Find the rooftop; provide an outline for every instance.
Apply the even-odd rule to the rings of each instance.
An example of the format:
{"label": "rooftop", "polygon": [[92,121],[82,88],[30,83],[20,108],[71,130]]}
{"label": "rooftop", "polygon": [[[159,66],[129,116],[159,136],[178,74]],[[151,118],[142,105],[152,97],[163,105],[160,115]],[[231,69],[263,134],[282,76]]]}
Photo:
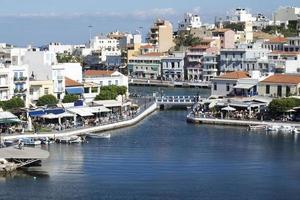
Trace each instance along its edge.
{"label": "rooftop", "polygon": [[159,57],[165,55],[162,53],[156,52],[152,52],[150,53],[149,53],[141,55],[142,56],[156,57]]}
{"label": "rooftop", "polygon": [[220,33],[223,33],[231,30],[232,29],[227,29],[223,28],[221,29],[217,29],[212,32]]}
{"label": "rooftop", "polygon": [[276,38],[272,38],[265,42],[265,43],[269,44],[276,43],[286,43],[287,41],[287,39],[283,37],[274,37]]}
{"label": "rooftop", "polygon": [[226,73],[218,77],[215,78],[218,79],[233,79],[235,80],[243,78],[248,78],[250,77],[248,73],[243,71],[234,71],[236,72],[232,72]]}
{"label": "rooftop", "polygon": [[78,86],[82,86],[82,84],[78,82],[67,77],[65,77],[65,86],[67,87]]}
{"label": "rooftop", "polygon": [[110,76],[116,71],[106,70],[88,70],[84,72],[84,76]]}
{"label": "rooftop", "polygon": [[300,75],[281,74],[277,74],[273,75],[267,78],[260,82],[267,83],[272,83],[289,84],[299,84],[300,82]]}

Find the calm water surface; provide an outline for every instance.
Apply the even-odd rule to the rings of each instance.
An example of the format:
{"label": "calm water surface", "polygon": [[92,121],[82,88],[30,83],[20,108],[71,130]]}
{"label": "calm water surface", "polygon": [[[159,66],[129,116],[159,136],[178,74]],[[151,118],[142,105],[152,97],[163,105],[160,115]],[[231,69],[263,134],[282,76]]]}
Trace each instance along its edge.
{"label": "calm water surface", "polygon": [[159,111],[152,115],[136,126],[110,132],[112,135],[111,139],[90,139],[88,144],[68,145],[53,144],[48,147],[52,157],[43,162],[42,168],[33,168],[25,173],[21,172],[5,178],[0,178],[0,199],[123,199],[273,199],[300,199],[300,140],[295,136],[271,135],[263,132],[257,133],[249,132],[244,128],[226,127],[189,124],[185,122],[186,111],[171,110],[173,111]]}

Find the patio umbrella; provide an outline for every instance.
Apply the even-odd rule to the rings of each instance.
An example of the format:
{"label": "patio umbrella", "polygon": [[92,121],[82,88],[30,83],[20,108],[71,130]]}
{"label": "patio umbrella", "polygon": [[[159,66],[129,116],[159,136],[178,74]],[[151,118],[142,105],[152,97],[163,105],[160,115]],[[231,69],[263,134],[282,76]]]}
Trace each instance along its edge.
{"label": "patio umbrella", "polygon": [[228,112],[228,114],[227,118],[229,118],[229,113],[231,111],[235,111],[236,109],[232,107],[231,108],[228,104],[228,106],[221,109],[221,110],[226,111]]}
{"label": "patio umbrella", "polygon": [[220,110],[227,111],[235,111],[236,109],[232,107],[228,106],[223,108]]}

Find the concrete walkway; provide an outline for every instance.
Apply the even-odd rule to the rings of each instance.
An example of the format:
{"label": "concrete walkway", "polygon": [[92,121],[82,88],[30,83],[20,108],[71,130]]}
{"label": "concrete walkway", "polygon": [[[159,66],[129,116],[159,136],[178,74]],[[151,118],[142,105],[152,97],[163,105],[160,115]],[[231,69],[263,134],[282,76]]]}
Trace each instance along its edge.
{"label": "concrete walkway", "polygon": [[210,118],[196,117],[192,115],[189,114],[187,117],[187,121],[189,122],[196,123],[211,124],[218,125],[222,125],[241,126],[258,125],[273,126],[285,126],[300,127],[300,123],[282,122],[261,121],[240,120],[224,119]]}
{"label": "concrete walkway", "polygon": [[53,133],[45,133],[33,134],[15,135],[3,136],[2,139],[5,140],[17,139],[26,137],[31,138],[37,138],[46,137],[53,138],[66,137],[68,136],[79,135],[94,132],[98,132],[116,129],[122,128],[134,125],[152,113],[157,109],[157,104],[155,103],[148,108],[144,111],[134,118],[129,120],[118,122],[111,124],[97,126],[78,129],[73,130],[69,131],[64,131]]}

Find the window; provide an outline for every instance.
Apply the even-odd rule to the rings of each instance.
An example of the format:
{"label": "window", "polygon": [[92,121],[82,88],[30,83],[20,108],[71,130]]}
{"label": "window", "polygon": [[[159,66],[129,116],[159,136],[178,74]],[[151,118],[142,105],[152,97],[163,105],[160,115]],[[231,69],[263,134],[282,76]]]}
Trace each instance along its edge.
{"label": "window", "polygon": [[89,93],[90,89],[89,87],[85,87],[84,89],[84,93]]}
{"label": "window", "polygon": [[266,94],[270,94],[270,85],[266,85]]}
{"label": "window", "polygon": [[33,90],[34,92],[33,88],[30,88],[30,95],[33,95]]}
{"label": "window", "polygon": [[98,88],[96,87],[92,87],[92,93],[98,93]]}
{"label": "window", "polygon": [[217,89],[217,85],[218,84],[214,83],[214,88],[215,92]]}
{"label": "window", "polygon": [[290,96],[291,94],[289,93],[291,93],[290,89],[291,91],[290,86],[286,86],[286,97]]}
{"label": "window", "polygon": [[226,86],[226,90],[227,92],[230,91],[230,84],[227,83]]}
{"label": "window", "polygon": [[280,86],[277,86],[277,95],[278,97],[282,97],[282,86],[278,85]]}
{"label": "window", "polygon": [[118,85],[118,80],[115,80],[115,85]]}
{"label": "window", "polygon": [[108,80],[108,85],[111,85],[112,83],[111,79],[109,82]]}
{"label": "window", "polygon": [[47,95],[49,94],[49,88],[44,88],[44,94]]}
{"label": "window", "polygon": [[100,81],[100,86],[103,86],[103,81]]}

